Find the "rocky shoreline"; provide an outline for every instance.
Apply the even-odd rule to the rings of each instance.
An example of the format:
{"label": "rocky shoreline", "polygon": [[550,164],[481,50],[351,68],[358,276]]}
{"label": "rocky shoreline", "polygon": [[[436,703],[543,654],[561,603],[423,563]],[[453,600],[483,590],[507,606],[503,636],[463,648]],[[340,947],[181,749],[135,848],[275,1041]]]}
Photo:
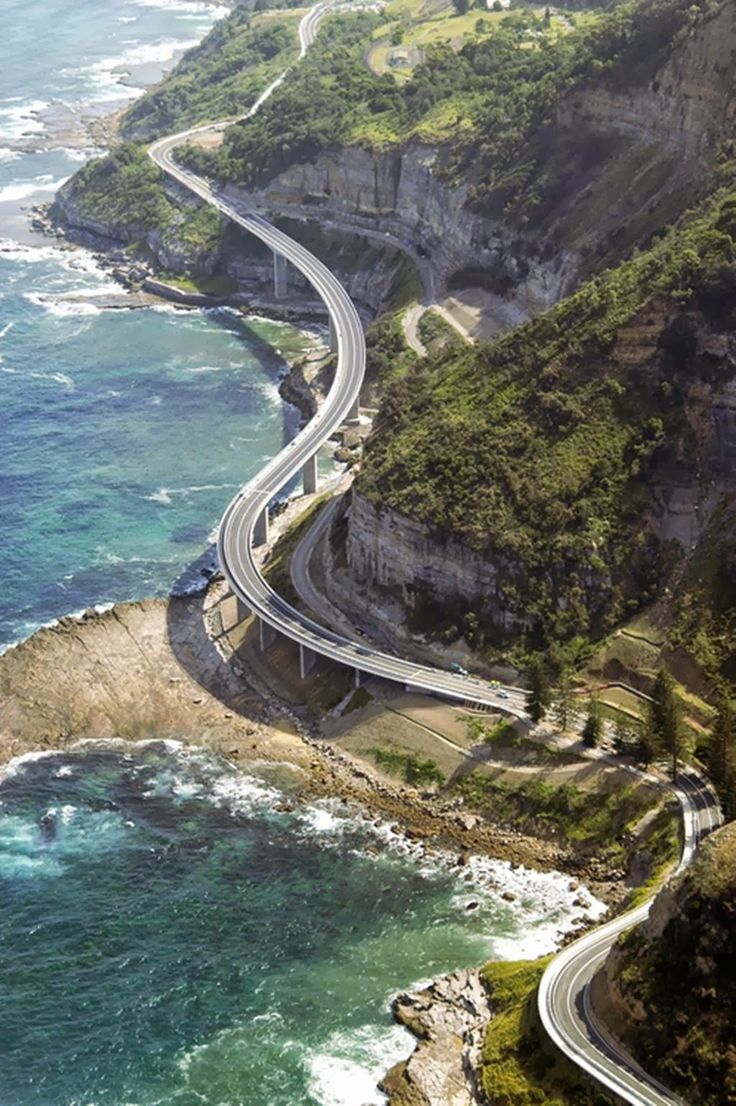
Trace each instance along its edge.
{"label": "rocky shoreline", "polygon": [[[222,641],[222,605],[230,600],[223,580],[205,568],[199,593],[119,604],[103,612],[91,610],[41,630],[0,657],[0,758],[3,762],[26,753],[70,747],[80,738],[142,740],[164,737],[208,748],[243,768],[258,762],[287,762],[304,777],[296,802],[328,797],[359,809],[364,819],[390,825],[396,842],[418,858],[431,857],[462,873],[473,855],[486,855],[519,866],[572,871],[564,851],[554,844],[502,828],[465,811],[462,802],[394,783],[321,737],[319,726],[278,700]],[[472,1106],[480,1101],[472,1080],[473,1062],[493,1013],[478,972],[460,972],[436,981],[418,996],[399,996],[394,1005],[395,1016],[419,1037],[411,1058],[388,1073],[383,1084],[392,1106]],[[586,900],[581,899],[578,925],[590,924]],[[570,890],[589,873],[575,870]]]}

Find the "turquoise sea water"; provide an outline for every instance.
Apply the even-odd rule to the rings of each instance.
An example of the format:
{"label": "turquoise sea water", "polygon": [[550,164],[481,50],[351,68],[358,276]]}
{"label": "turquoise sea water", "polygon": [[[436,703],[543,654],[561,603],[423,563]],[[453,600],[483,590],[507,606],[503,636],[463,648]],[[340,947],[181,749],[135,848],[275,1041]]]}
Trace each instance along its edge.
{"label": "turquoise sea water", "polygon": [[[0,785],[0,939],[2,951],[2,1001],[0,1005],[0,1101],[6,1106],[360,1106],[382,1101],[374,1083],[412,1047],[409,1037],[390,1022],[389,1003],[395,991],[455,967],[477,963],[485,958],[545,951],[575,912],[563,877],[513,871],[499,862],[478,863],[460,877],[444,860],[411,855],[386,826],[371,824],[337,803],[296,804],[291,813],[277,813],[273,805],[294,792],[295,783],[272,770],[259,776],[237,772],[208,755],[154,743],[143,746],[87,746],[81,751],[25,760]],[[500,898],[504,887],[518,895],[512,904]]]}
{"label": "turquoise sea water", "polygon": [[43,199],[93,151],[59,146],[74,119],[118,107],[135,95],[136,84],[154,79],[177,51],[197,41],[225,10],[193,0],[4,0],[0,17],[0,536],[0,650],[49,620],[93,605],[166,592],[204,548],[229,497],[296,431],[296,414],[279,403],[276,384],[290,357],[316,340],[293,328],[223,312],[201,313],[169,310],[101,311],[78,293],[119,291],[84,251],[68,253],[29,231],[25,206]]}
{"label": "turquoise sea water", "polygon": [[100,279],[84,256],[35,247],[0,253],[0,334],[0,405],[4,427],[0,442],[0,645],[20,639],[47,620],[91,605],[166,592],[190,563],[202,553],[225,505],[246,478],[253,475],[296,429],[295,412],[280,403],[277,381],[286,366],[282,352],[301,349],[306,339],[302,332],[263,320],[244,320],[230,312],[183,312],[160,308],[138,311],[96,311],[92,306],[53,298],[66,295],[70,286],[100,288]]}

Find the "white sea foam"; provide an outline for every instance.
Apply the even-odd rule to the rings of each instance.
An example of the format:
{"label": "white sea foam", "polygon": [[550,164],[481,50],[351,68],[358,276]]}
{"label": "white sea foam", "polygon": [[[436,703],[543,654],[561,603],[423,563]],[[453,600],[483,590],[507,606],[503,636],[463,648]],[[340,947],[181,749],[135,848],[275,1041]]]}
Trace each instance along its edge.
{"label": "white sea foam", "polygon": [[322,1050],[309,1053],[306,1062],[310,1096],[322,1106],[380,1106],[388,1100],[378,1089],[377,1084],[391,1066],[410,1055],[413,1048],[413,1039],[406,1029],[398,1026],[384,1027],[365,1026],[346,1033],[337,1033],[330,1037]]}
{"label": "white sea foam", "polygon": [[60,385],[64,387],[68,390],[75,390],[75,381],[66,374],[59,372],[48,373],[36,372],[31,372],[27,375],[32,379],[47,380]]}
{"label": "white sea foam", "polygon": [[9,321],[0,331],[0,339],[4,338],[15,325],[14,321]]}
{"label": "white sea foam", "polygon": [[203,0],[135,0],[136,6],[143,8],[153,8],[166,11],[195,15],[199,17],[211,14],[213,21],[222,17],[228,13],[228,8],[203,3]]}
{"label": "white sea foam", "polygon": [[66,177],[55,180],[51,174],[44,174],[30,180],[15,182],[0,189],[0,203],[9,202],[15,202],[26,199],[34,195],[45,193],[53,193],[65,183],[70,178]]}
{"label": "white sea foam", "polygon": [[17,97],[12,97],[0,102],[0,139],[7,143],[16,142],[29,135],[42,133],[45,129],[45,124],[38,118],[38,114],[50,106],[48,102],[36,99],[24,101]]}
{"label": "white sea foam", "polygon": [[63,297],[33,292],[24,294],[24,298],[29,302],[37,306],[41,307],[51,315],[60,318],[93,316],[101,314],[101,309],[96,304],[82,300],[70,300]]}
{"label": "white sea foam", "polygon": [[172,504],[172,495],[186,499],[192,494],[205,493],[223,490],[234,490],[241,485],[230,483],[218,484],[193,485],[177,488],[170,488],[162,487],[151,493],[142,497],[146,500],[159,503],[167,506]]}
{"label": "white sea foam", "polygon": [[82,69],[62,71],[70,75],[86,77],[93,86],[92,101],[97,103],[125,99],[131,99],[142,94],[144,89],[134,87],[129,81],[129,71],[136,66],[156,65],[163,66],[178,55],[196,45],[200,39],[167,39],[154,43],[140,43],[130,46],[119,54],[103,58]]}
{"label": "white sea foam", "polygon": [[0,147],[0,163],[7,163],[18,159],[22,155],[19,151],[4,147]]}
{"label": "white sea foam", "polygon": [[171,505],[172,501],[169,493],[166,488],[160,488],[155,492],[143,497],[144,499],[158,503],[166,506]]}
{"label": "white sea foam", "polygon": [[250,814],[260,810],[270,809],[281,796],[281,792],[253,776],[241,772],[236,775],[226,775],[216,778],[213,783],[210,794],[216,805],[224,806],[239,814]]}
{"label": "white sea foam", "polygon": [[20,243],[12,239],[0,238],[0,259],[8,261],[35,262],[63,259],[66,255],[77,251],[70,251],[58,246],[50,245],[38,246]]}

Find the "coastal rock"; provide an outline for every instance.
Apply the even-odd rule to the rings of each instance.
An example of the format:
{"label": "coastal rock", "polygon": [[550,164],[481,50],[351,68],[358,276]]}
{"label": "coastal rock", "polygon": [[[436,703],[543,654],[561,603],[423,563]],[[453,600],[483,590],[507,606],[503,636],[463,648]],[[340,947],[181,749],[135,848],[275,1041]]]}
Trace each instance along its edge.
{"label": "coastal rock", "polygon": [[474,1078],[486,1030],[492,1014],[489,996],[478,971],[462,970],[441,978],[419,993],[399,995],[393,1003],[394,1017],[412,1032],[419,1042],[409,1059],[396,1065],[384,1078],[382,1087],[388,1095],[391,1106],[473,1106],[477,1101]]}

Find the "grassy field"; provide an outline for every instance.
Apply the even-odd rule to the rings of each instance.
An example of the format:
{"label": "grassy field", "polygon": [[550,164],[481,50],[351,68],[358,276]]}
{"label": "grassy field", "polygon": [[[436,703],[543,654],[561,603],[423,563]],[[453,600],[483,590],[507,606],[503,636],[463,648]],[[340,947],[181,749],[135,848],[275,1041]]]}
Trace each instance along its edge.
{"label": "grassy field", "polygon": [[487,1031],[480,1064],[479,1080],[487,1101],[495,1106],[536,1106],[543,1103],[547,1106],[605,1106],[613,1101],[584,1078],[576,1068],[549,1044],[540,1023],[536,1007],[536,995],[539,982],[550,958],[506,963],[491,962],[483,970],[484,979],[491,992],[494,1014]]}
{"label": "grassy field", "polygon": [[[391,73],[399,83],[406,83],[415,66],[422,61],[426,48],[444,42],[457,51],[469,39],[490,34],[516,15],[519,10],[495,12],[476,7],[460,15],[449,0],[392,0],[384,9],[388,21],[374,31],[375,43],[366,56],[367,63],[376,74]],[[545,35],[553,40],[577,27],[587,26],[597,18],[596,12],[583,11],[564,15],[552,15]],[[409,65],[394,68],[389,62],[394,49],[407,50]],[[523,8],[523,12],[543,20],[545,5],[530,5]],[[537,40],[530,32],[527,45],[531,46]]]}

